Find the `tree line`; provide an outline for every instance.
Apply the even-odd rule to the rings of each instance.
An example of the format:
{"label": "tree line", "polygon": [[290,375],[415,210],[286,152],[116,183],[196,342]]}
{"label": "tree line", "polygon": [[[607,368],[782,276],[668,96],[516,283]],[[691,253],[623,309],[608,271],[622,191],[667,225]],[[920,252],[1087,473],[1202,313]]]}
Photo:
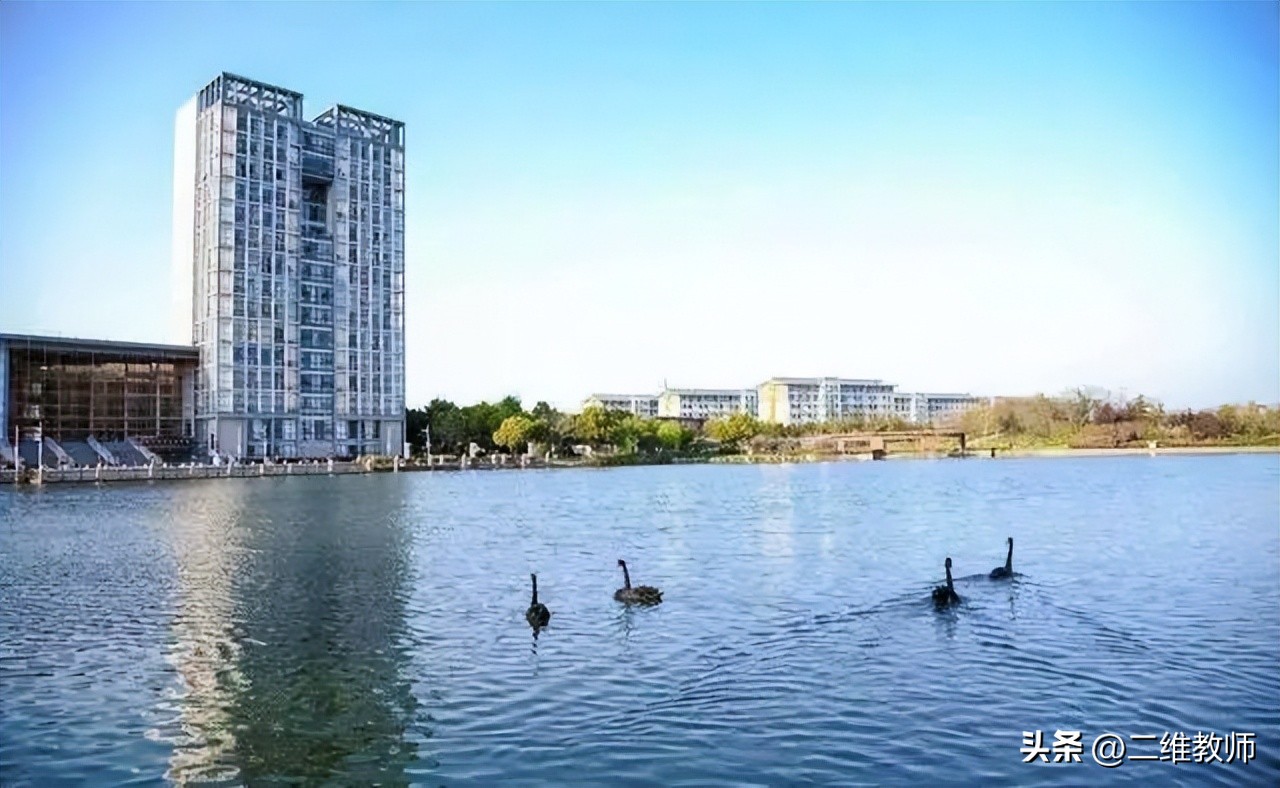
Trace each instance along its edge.
{"label": "tree line", "polygon": [[769,424],[745,412],[707,420],[698,431],[671,420],[642,418],[627,412],[591,406],[576,414],[563,413],[542,400],[526,411],[520,399],[511,395],[499,401],[460,406],[443,399],[432,400],[426,407],[407,410],[407,436],[416,454],[425,452],[428,429],[433,453],[461,454],[473,443],[485,452],[502,451],[523,454],[532,443],[536,452],[568,457],[580,445],[638,456],[732,453],[747,449],[767,451],[786,450],[790,438],[854,432],[921,430],[944,427],[965,431],[971,444],[1017,447],[1054,446],[1083,448],[1112,447],[1154,440],[1166,445],[1280,443],[1280,409],[1253,403],[1200,410],[1167,411],[1159,402],[1141,395],[1130,398],[1094,388],[1081,387],[1060,395],[1004,398],[969,410],[938,425],[918,425],[894,416],[868,416],[792,425]]}
{"label": "tree line", "polygon": [[563,413],[542,400],[526,411],[518,397],[509,396],[496,403],[483,402],[461,407],[447,400],[435,399],[424,408],[409,408],[405,425],[414,453],[425,453],[428,433],[433,453],[458,454],[466,452],[472,443],[485,452],[500,451],[523,453],[532,442],[539,453],[548,451],[561,456],[572,454],[574,446],[585,445],[596,449],[610,447],[623,454],[685,453],[694,449],[700,434],[675,422],[646,419],[621,411],[590,407],[577,414]]}

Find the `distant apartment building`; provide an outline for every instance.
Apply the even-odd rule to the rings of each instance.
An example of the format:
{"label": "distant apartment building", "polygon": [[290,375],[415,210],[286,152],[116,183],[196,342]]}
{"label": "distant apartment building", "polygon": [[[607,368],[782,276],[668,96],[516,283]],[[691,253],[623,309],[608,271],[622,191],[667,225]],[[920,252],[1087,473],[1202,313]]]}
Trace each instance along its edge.
{"label": "distant apartment building", "polygon": [[857,417],[888,417],[894,415],[894,385],[877,379],[848,379],[824,377],[820,378],[773,378],[758,385],[759,418],[764,421],[783,425],[825,421]]}
{"label": "distant apartment building", "polygon": [[658,397],[657,416],[667,418],[708,419],[744,412],[753,415],[757,414],[758,401],[756,389],[673,389],[667,388]]}
{"label": "distant apartment building", "polygon": [[179,273],[177,341],[195,344],[200,356],[194,383],[196,437],[208,450],[231,456],[325,457],[401,453],[404,436],[405,401],[404,352],[404,124],[385,117],[339,104],[306,121],[300,93],[223,72],[180,109],[176,119],[174,194],[174,264]]}
{"label": "distant apartment building", "polygon": [[907,393],[899,392],[894,395],[894,415],[913,423],[924,424],[938,424],[943,423],[984,402],[983,399],[967,394],[937,393]]}
{"label": "distant apartment building", "polygon": [[950,393],[919,393],[921,394],[900,395],[912,397],[908,420],[914,423],[935,424],[943,423],[956,417],[968,410],[983,403],[983,399],[968,394]]}
{"label": "distant apartment building", "polygon": [[643,417],[675,418],[704,420],[744,412],[770,423],[789,425],[858,418],[898,418],[914,424],[937,424],[981,403],[981,399],[965,394],[900,393],[895,385],[878,379],[809,378],[775,377],[754,388],[736,389],[666,389],[658,395],[619,395],[593,394],[582,403],[584,407],[595,406],[624,411]]}
{"label": "distant apartment building", "polygon": [[781,424],[797,424],[855,418],[899,418],[918,425],[939,423],[980,403],[980,399],[967,394],[939,394],[898,392],[895,385],[876,379],[808,378],[773,378],[759,385],[759,417],[763,421]]}
{"label": "distant apartment building", "polygon": [[924,395],[917,393],[895,392],[893,396],[893,416],[914,423],[928,423],[928,402]]}
{"label": "distant apartment building", "polygon": [[582,402],[582,408],[596,407],[627,412],[643,418],[652,418],[658,414],[658,395],[592,394]]}

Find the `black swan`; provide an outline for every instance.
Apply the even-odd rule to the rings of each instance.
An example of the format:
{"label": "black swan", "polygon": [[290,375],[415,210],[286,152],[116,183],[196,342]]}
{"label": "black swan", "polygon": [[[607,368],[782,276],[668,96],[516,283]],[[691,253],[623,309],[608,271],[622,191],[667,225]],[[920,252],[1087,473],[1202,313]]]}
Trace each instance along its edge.
{"label": "black swan", "polygon": [[551,616],[549,609],[538,601],[537,582],[536,574],[531,574],[532,586],[532,596],[531,603],[526,613],[526,619],[531,627],[536,630],[547,625]]}
{"label": "black swan", "polygon": [[947,557],[945,562],[946,576],[946,585],[937,587],[933,589],[932,596],[933,601],[936,606],[942,608],[961,602],[959,595],[955,591],[951,572],[952,562],[951,558]]}
{"label": "black swan", "polygon": [[627,566],[624,560],[618,559],[618,565],[622,568],[624,575],[624,587],[615,591],[614,600],[630,604],[654,605],[662,602],[662,592],[657,588],[650,586],[640,586],[632,587]]}
{"label": "black swan", "polygon": [[1004,567],[998,567],[992,570],[988,576],[992,579],[1002,579],[1011,577],[1013,573],[1012,568],[1013,538],[1009,536],[1008,541],[1008,553]]}

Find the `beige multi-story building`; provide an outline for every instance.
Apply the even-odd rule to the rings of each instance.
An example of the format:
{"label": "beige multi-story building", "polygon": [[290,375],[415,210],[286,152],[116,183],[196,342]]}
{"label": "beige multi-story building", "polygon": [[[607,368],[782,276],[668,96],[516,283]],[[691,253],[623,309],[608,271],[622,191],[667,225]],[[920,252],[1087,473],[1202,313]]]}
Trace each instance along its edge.
{"label": "beige multi-story building", "polygon": [[934,424],[959,414],[980,403],[981,399],[965,394],[943,394],[898,392],[896,385],[876,379],[800,378],[773,378],[759,385],[759,418],[763,421],[782,424],[797,424],[853,418],[899,418],[915,424]]}
{"label": "beige multi-story building", "polygon": [[753,389],[672,389],[668,388],[659,395],[657,413],[658,417],[709,419],[743,412],[753,415],[757,414],[757,391]]}
{"label": "beige multi-story building", "polygon": [[894,385],[877,379],[847,379],[825,377],[821,378],[773,378],[758,385],[759,417],[763,421],[786,425],[858,417],[889,417],[894,415]]}

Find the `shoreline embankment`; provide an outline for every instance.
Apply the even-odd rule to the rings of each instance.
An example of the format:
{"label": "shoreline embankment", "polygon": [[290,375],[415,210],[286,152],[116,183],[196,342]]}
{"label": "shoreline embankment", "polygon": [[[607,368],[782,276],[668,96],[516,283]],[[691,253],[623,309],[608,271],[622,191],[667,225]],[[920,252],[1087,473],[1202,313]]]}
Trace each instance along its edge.
{"label": "shoreline embankment", "polygon": [[[1280,445],[1263,445],[1261,446],[1191,446],[1144,448],[1138,447],[1108,448],[1035,448],[998,450],[997,457],[1018,458],[1041,457],[1102,457],[1148,455],[1199,455],[1280,453]],[[986,450],[972,450],[978,456],[985,456]]]}
{"label": "shoreline embankment", "polygon": [[[42,484],[134,482],[232,478],[276,478],[289,476],[340,475],[401,472],[439,472],[592,468],[596,469],[679,464],[786,464],[870,461],[871,455],[804,454],[747,454],[669,458],[658,460],[629,460],[621,462],[583,460],[521,461],[517,459],[495,460],[484,458],[460,462],[439,462],[427,465],[410,462],[377,465],[364,462],[303,462],[278,464],[196,465],[114,467],[46,468],[41,475],[24,469],[22,482],[15,484],[15,472],[11,469],[0,470],[0,485],[19,486],[38,486]],[[990,449],[969,450],[963,454],[928,452],[894,452],[877,459],[892,460],[1078,458],[1138,456],[1261,454],[1280,454],[1280,446],[1217,446],[1094,448],[1045,448],[997,449],[993,455]]]}

